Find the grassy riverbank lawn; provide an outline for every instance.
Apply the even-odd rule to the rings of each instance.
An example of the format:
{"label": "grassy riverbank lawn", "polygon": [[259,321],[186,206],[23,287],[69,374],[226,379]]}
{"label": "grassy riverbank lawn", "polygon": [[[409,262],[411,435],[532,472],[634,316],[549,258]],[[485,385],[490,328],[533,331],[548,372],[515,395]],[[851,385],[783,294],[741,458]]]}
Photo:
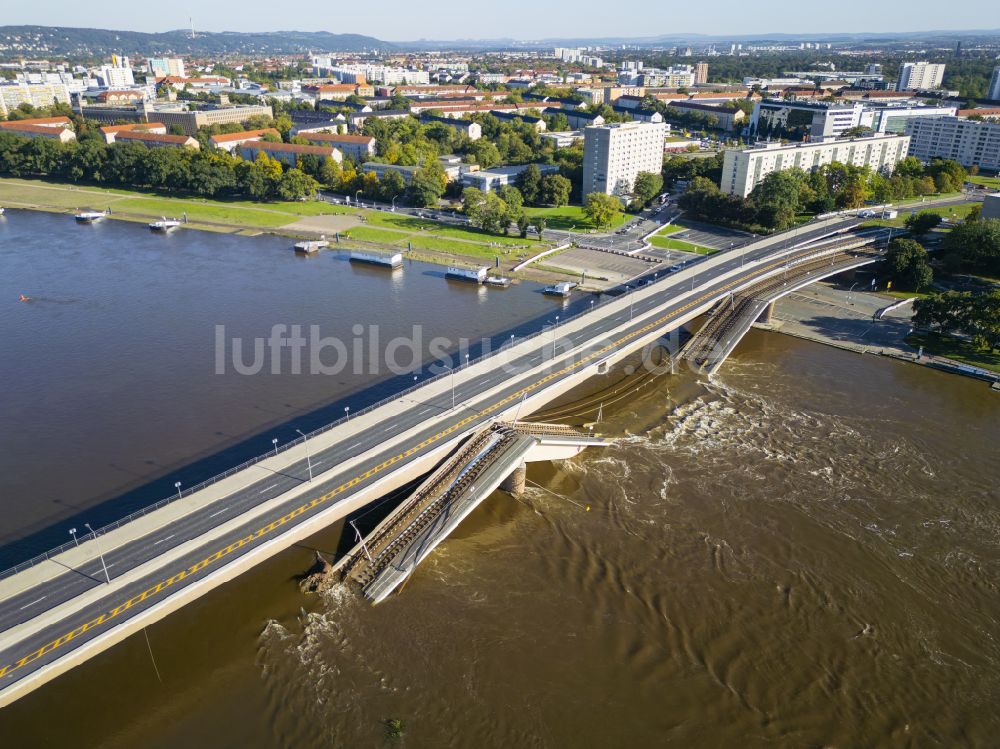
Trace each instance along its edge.
{"label": "grassy riverbank lawn", "polygon": [[111,209],[113,217],[141,220],[187,215],[191,228],[240,231],[249,230],[276,231],[309,217],[343,215],[361,220],[364,224],[346,230],[344,234],[355,240],[405,248],[408,242],[415,248],[487,258],[518,251],[531,252],[536,248],[550,245],[537,239],[493,235],[471,227],[458,227],[405,215],[331,204],[320,201],[259,203],[251,201],[229,201],[174,197],[163,194],[55,183],[40,180],[0,179],[0,205],[68,212]]}
{"label": "grassy riverbank lawn", "polygon": [[[598,229],[586,215],[581,206],[562,206],[560,207],[526,207],[525,211],[529,218],[544,216],[547,221],[547,228],[568,231],[587,231]],[[625,214],[620,214],[610,228],[612,230],[621,226],[631,217]]]}
{"label": "grassy riverbank lawn", "polygon": [[980,348],[969,342],[962,339],[936,333],[914,333],[906,338],[906,343],[915,348],[923,345],[925,353],[951,359],[961,363],[1000,373],[1000,353]]}

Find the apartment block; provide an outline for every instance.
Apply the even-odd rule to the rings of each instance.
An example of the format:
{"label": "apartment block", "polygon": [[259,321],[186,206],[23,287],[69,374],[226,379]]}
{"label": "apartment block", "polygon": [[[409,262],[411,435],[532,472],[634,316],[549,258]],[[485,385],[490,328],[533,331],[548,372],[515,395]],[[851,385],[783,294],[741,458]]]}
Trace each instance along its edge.
{"label": "apartment block", "polygon": [[933,117],[913,120],[907,123],[906,132],[911,139],[910,154],[925,162],[938,158],[954,160],[967,167],[976,165],[983,169],[1000,170],[1000,122],[978,121],[954,117]]}
{"label": "apartment block", "polygon": [[618,195],[627,195],[631,193],[636,176],[640,172],[659,173],[662,169],[666,129],[665,124],[633,121],[585,127],[584,131],[583,196],[595,192]]}
{"label": "apartment block", "polygon": [[54,103],[63,103],[70,104],[70,93],[66,84],[45,82],[47,83],[24,83],[0,84],[0,115],[5,116],[22,104],[29,104],[34,107],[45,107],[50,106]]}
{"label": "apartment block", "polygon": [[370,136],[360,135],[353,135],[325,132],[303,132],[298,136],[318,145],[329,145],[337,148],[342,151],[343,155],[349,158],[354,162],[359,164],[370,160],[375,153],[376,139]]}
{"label": "apartment block", "polygon": [[890,174],[897,163],[907,156],[910,139],[908,135],[875,135],[870,137],[827,141],[820,143],[763,144],[752,148],[726,150],[720,186],[723,192],[745,197],[769,174],[794,168],[810,172],[833,162],[856,166],[866,166],[879,173]]}
{"label": "apartment block", "polygon": [[941,87],[946,66],[942,64],[923,62],[908,62],[902,64],[897,82],[897,90],[901,91],[908,90],[933,90]]}

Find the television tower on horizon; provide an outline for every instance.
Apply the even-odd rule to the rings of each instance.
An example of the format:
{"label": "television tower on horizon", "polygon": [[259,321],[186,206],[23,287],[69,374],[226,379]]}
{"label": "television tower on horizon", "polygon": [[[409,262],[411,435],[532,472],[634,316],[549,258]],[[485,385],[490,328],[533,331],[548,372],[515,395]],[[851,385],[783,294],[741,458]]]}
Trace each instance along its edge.
{"label": "television tower on horizon", "polygon": [[193,21],[193,17],[189,17],[190,29],[190,39],[195,39],[196,37]]}

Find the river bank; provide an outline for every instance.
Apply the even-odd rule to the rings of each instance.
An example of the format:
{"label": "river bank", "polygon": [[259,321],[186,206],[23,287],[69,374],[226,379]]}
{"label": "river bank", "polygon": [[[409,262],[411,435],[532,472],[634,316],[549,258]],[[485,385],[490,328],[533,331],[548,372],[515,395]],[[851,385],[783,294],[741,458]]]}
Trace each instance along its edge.
{"label": "river bank", "polygon": [[[0,206],[72,215],[83,210],[110,211],[110,219],[144,224],[165,216],[186,220],[182,228],[244,236],[274,235],[295,239],[313,239],[341,235],[340,247],[404,252],[412,259],[439,265],[499,264],[501,271],[508,274],[524,258],[553,245],[544,241],[490,235],[474,229],[453,226],[405,215],[332,204],[322,201],[255,203],[250,201],[218,201],[25,179],[0,178]],[[567,276],[546,269],[526,268],[516,274],[520,278],[548,283]]]}
{"label": "river bank", "polygon": [[[756,323],[759,328],[861,354],[872,354],[995,383],[1000,380],[1000,375],[970,362],[922,352],[910,344],[913,328],[911,319],[913,311],[912,302],[900,303],[881,294],[861,291],[835,283],[825,282],[812,285],[777,300],[771,322]],[[879,319],[875,319],[876,313],[891,304],[899,304]]]}

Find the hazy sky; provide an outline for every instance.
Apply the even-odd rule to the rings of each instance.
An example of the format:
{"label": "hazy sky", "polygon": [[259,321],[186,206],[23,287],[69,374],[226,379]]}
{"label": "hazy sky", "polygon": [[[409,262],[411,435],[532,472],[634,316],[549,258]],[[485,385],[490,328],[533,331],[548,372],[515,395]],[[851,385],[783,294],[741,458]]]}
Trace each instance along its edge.
{"label": "hazy sky", "polygon": [[182,2],[150,3],[118,2],[103,6],[71,0],[37,0],[33,2],[5,2],[0,24],[35,24],[154,31],[186,28],[191,15],[197,29],[213,31],[260,31],[286,29],[364,34],[387,40],[482,38],[510,37],[519,39],[613,36],[636,37],[676,33],[747,34],[782,32],[821,36],[824,32],[909,31],[948,29],[1000,29],[1000,0],[908,0],[902,3],[882,3],[869,0],[842,0],[822,6],[810,3],[734,0],[703,2],[664,0],[619,4],[601,0],[513,0],[466,4],[436,0],[380,0],[376,3],[297,0],[284,8],[272,0],[218,0],[206,3]]}

